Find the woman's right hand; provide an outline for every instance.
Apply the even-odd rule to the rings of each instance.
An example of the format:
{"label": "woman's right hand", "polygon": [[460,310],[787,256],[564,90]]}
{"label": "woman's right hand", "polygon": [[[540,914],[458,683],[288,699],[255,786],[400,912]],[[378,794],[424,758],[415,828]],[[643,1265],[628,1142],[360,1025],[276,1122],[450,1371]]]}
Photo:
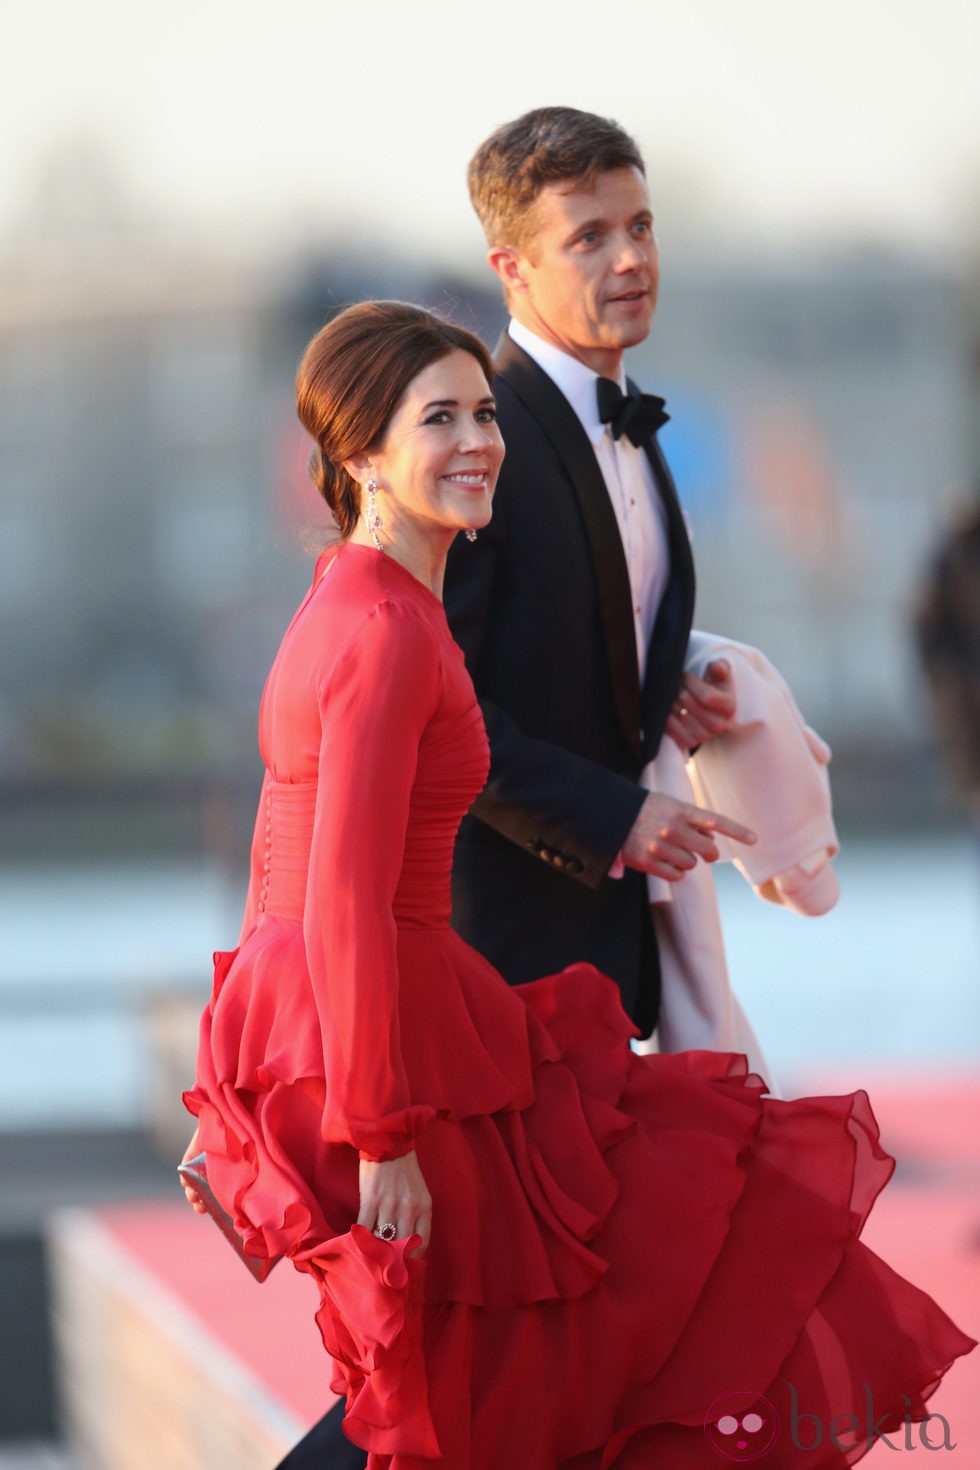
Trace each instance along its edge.
{"label": "woman's right hand", "polygon": [[381,1162],[361,1159],[359,1173],[360,1207],[357,1223],[380,1235],[384,1226],[394,1225],[395,1233],[386,1232],[381,1238],[402,1239],[413,1234],[421,1236],[421,1244],[413,1254],[421,1256],[428,1247],[431,1231],[432,1201],[419,1166],[416,1153],[412,1151],[396,1159]]}

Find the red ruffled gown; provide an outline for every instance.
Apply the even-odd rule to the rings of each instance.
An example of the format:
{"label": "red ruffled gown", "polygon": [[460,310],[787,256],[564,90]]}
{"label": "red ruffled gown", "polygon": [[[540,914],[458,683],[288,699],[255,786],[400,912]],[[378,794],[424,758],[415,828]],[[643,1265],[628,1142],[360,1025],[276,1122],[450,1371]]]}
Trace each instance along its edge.
{"label": "red ruffled gown", "polygon": [[[262,697],[259,740],[266,767],[240,948],[217,956],[213,995],[202,1020],[197,1085],[188,1095],[215,1188],[257,1254],[287,1255],[317,1281],[322,1340],[335,1361],[333,1386],[347,1396],[347,1434],[370,1451],[373,1470],[650,1470],[715,1470],[727,1460],[818,1470],[855,1463],[868,1446],[868,1417],[883,1431],[927,1414],[923,1403],[952,1361],[973,1345],[926,1295],[897,1276],[857,1240],[864,1219],[891,1172],[866,1095],[777,1102],[739,1056],[699,1053],[636,1058],[614,984],[586,963],[515,989],[450,929],[450,865],[458,822],[486,778],[489,750],[472,686],[437,598],[389,556],[352,544],[320,557],[313,585],[287,631]],[[357,1226],[357,1154],[386,1159],[415,1148],[433,1200],[432,1242],[424,1263]]]}

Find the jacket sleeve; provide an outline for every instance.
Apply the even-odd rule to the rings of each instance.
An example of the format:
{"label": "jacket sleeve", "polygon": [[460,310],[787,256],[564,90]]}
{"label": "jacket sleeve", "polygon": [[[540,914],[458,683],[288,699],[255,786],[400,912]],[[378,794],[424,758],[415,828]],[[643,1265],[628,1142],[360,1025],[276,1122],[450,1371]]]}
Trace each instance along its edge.
{"label": "jacket sleeve", "polygon": [[[491,768],[488,782],[472,808],[474,816],[510,840],[592,888],[598,888],[621,850],[647,794],[637,783],[549,741],[526,735],[505,707],[492,700],[480,698],[491,751]],[[494,588],[498,578],[505,576],[507,526],[505,505],[498,494],[492,523],[479,533],[478,542],[451,550],[445,590],[446,612],[479,693],[478,673],[484,636],[492,611]]]}
{"label": "jacket sleeve", "polygon": [[418,1130],[435,1115],[433,1108],[409,1096],[400,1043],[397,937],[393,903],[403,861],[409,806],[420,742],[439,699],[442,666],[432,633],[415,609],[386,601],[375,608],[354,635],[319,689],[321,732],[317,792],[304,922],[305,947],[321,1030],[326,1091],[321,1133],[326,1140],[349,1143],[370,1159],[394,1158],[412,1149]]}

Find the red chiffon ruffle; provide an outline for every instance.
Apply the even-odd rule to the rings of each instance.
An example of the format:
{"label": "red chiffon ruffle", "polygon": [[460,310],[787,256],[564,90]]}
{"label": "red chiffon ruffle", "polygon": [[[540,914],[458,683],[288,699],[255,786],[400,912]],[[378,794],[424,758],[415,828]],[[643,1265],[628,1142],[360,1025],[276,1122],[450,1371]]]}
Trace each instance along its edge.
{"label": "red chiffon ruffle", "polygon": [[[212,1058],[225,1055],[204,1016],[198,1086],[188,1094],[216,1192],[230,1204],[255,1254],[287,1255],[319,1284],[318,1324],[348,1406],[347,1433],[371,1452],[376,1470],[414,1470],[440,1463],[455,1470],[612,1470],[691,1470],[720,1463],[705,1426],[714,1404],[747,1387],[767,1401],[783,1429],[764,1466],[842,1467],[867,1450],[869,1399],[878,1429],[925,1416],[925,1399],[950,1363],[972,1345],[927,1296],[895,1275],[857,1240],[862,1223],[892,1171],[866,1095],[774,1101],[741,1057],[704,1053],[637,1058],[628,1050],[629,1027],[613,984],[584,964],[513,991],[500,984],[498,1005],[523,1005],[524,1048],[511,1093],[493,1112],[474,1111],[459,1089],[467,1058],[455,1052],[424,1092],[432,1118],[417,1136],[418,1157],[434,1202],[433,1239],[424,1263],[410,1256],[414,1242],[384,1243],[357,1226],[357,1154],[320,1138],[324,1082],[311,1062],[307,1075],[279,1074],[268,1058],[242,1089],[238,1061],[221,1075]],[[850,1423],[848,1443],[798,1451],[788,1431],[794,1412]],[[488,966],[452,935],[442,935],[465,997],[470,979],[485,998]],[[489,1075],[475,1040],[473,1073],[480,1095]]]}

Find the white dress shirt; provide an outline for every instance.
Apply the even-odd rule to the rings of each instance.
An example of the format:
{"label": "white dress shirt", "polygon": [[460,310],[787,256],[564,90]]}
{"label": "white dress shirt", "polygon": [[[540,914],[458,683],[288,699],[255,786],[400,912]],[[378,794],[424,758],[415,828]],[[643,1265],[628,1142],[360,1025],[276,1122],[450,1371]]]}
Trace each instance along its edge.
{"label": "white dress shirt", "polygon": [[[511,319],[508,334],[543,370],[569,401],[594,449],[618,525],[628,571],[637,647],[639,676],[642,685],[651,633],[670,572],[666,514],[648,457],[624,436],[615,441],[610,427],[599,420],[595,385],[600,375],[575,358],[537,336],[521,323]],[[616,380],[625,391],[625,372],[621,364]]]}

